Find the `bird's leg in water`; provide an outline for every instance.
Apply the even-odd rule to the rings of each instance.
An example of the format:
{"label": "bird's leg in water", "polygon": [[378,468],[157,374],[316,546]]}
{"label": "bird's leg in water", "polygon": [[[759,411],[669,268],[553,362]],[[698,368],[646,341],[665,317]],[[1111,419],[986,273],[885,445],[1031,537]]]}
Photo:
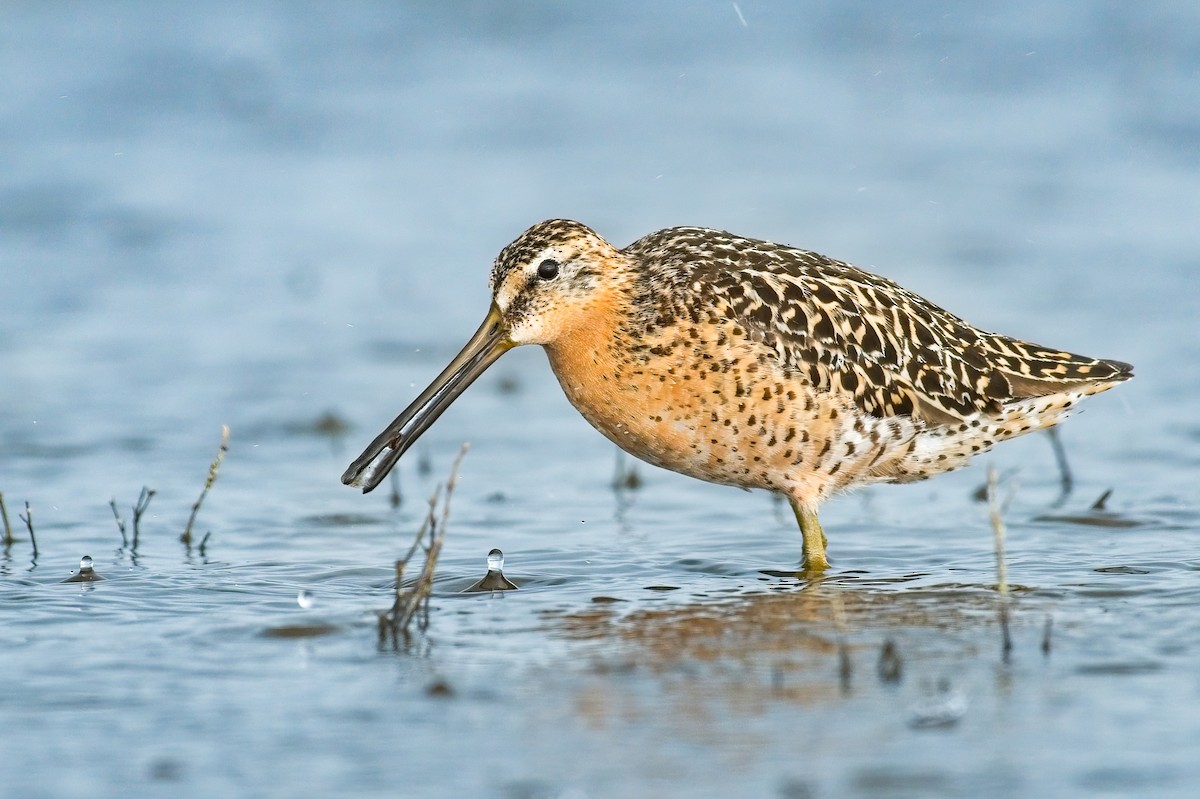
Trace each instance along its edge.
{"label": "bird's leg in water", "polygon": [[803,567],[806,572],[822,572],[830,566],[826,556],[827,539],[819,522],[815,508],[791,499],[791,504],[803,536]]}

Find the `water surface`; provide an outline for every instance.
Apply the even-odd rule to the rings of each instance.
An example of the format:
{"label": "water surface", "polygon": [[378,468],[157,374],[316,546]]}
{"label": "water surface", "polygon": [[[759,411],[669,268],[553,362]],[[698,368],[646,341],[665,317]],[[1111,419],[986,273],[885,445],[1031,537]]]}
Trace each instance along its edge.
{"label": "water surface", "polygon": [[[1199,356],[1194,315],[1200,197],[1200,17],[1191,3],[1015,5],[990,14],[934,3],[705,3],[498,6],[464,2],[425,7],[111,3],[13,6],[0,33],[0,484],[18,540],[0,554],[0,742],[7,796],[126,795],[826,796],[1191,795],[1197,782],[1200,520],[1197,501]],[[1063,430],[1076,488],[1064,498],[1046,438],[1013,441],[968,470],[916,486],[872,488],[831,502],[823,512],[834,570],[818,585],[792,578],[800,542],[789,513],[764,495],[710,486],[641,465],[639,489],[614,491],[615,450],[568,406],[537,350],[511,352],[455,405],[400,466],[401,506],[339,485],[344,465],[454,354],[487,309],[486,272],[495,253],[526,226],[548,215],[580,218],[620,245],[665,224],[703,224],[804,246],[877,270],[987,328],[1138,365],[1138,379],[1090,402]],[[390,605],[394,560],[404,552],[461,442],[471,441],[451,510],[428,631],[399,652],[377,647],[376,614]],[[990,463],[1006,476],[1012,656],[1002,660],[991,530],[976,492]],[[225,423],[232,443],[187,549],[179,540]],[[519,592],[463,595],[498,546]],[[114,498],[127,524],[142,485],[155,489],[135,549],[123,544],[107,502]],[[17,514],[31,505],[40,552],[35,559]],[[103,581],[66,583],[86,553]]]}

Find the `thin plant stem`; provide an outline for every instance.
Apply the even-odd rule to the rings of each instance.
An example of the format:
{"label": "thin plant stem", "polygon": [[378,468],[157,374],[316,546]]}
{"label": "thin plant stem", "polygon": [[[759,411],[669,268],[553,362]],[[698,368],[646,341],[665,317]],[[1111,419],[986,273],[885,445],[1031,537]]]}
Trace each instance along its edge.
{"label": "thin plant stem", "polygon": [[4,530],[3,545],[8,548],[15,542],[6,508],[3,499],[3,492],[0,492],[0,520],[2,520]]}
{"label": "thin plant stem", "polygon": [[144,485],[132,512],[132,517],[133,539],[132,548],[136,551],[140,538],[140,519],[145,512],[151,499],[157,493]]}
{"label": "thin plant stem", "polygon": [[222,425],[222,432],[220,444],[218,451],[210,466],[207,478],[200,494],[193,506],[190,516],[184,531],[179,539],[189,547],[193,538],[191,532],[195,520],[203,501],[217,478],[219,468],[228,450],[230,431],[229,425]]}
{"label": "thin plant stem", "polygon": [[[384,643],[389,635],[394,648],[401,634],[408,640],[408,628],[415,616],[424,608],[418,628],[424,630],[428,623],[428,600],[431,593],[435,568],[444,541],[451,498],[457,482],[458,468],[469,447],[464,443],[454,461],[444,489],[439,485],[430,497],[428,511],[406,555],[395,563],[396,588],[394,601],[390,614],[382,614],[380,622],[380,644]],[[407,565],[419,548],[425,557],[421,571],[411,586],[406,588],[403,583]]]}
{"label": "thin plant stem", "polygon": [[122,537],[122,548],[127,547],[129,543],[126,533],[126,528],[125,523],[120,514],[117,507],[115,496],[109,504],[113,514],[120,533]]}
{"label": "thin plant stem", "polygon": [[19,514],[20,518],[25,522],[30,536],[32,547],[32,553],[35,560],[38,556],[39,552],[34,531],[34,527],[32,521],[32,513],[29,502],[25,501],[25,514]]}
{"label": "thin plant stem", "polygon": [[1010,661],[1012,646],[1009,624],[1007,570],[1005,558],[1005,546],[1006,528],[1003,518],[1003,510],[997,496],[997,474],[994,466],[989,466],[988,471],[987,494],[990,520],[993,531],[996,563],[997,585],[1000,600],[999,615],[1002,637],[1002,656],[1005,663]]}

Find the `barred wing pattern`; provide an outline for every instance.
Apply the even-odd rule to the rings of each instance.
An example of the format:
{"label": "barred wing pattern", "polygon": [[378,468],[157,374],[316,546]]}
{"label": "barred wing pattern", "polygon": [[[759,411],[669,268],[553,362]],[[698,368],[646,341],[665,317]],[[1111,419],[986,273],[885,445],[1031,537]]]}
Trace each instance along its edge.
{"label": "barred wing pattern", "polygon": [[[913,416],[932,426],[953,424],[975,415],[996,416],[1011,402],[1066,392],[1093,393],[1132,376],[1132,367],[1120,362],[1085,357],[982,331],[894,282],[816,253],[702,228],[673,228],[652,233],[625,250],[653,265],[658,297],[696,297],[695,291],[662,291],[663,282],[709,290],[713,306],[739,321],[749,335],[775,351],[784,367],[802,374],[816,389],[851,395],[857,408],[876,417]],[[690,309],[675,308],[673,314],[688,314]]]}

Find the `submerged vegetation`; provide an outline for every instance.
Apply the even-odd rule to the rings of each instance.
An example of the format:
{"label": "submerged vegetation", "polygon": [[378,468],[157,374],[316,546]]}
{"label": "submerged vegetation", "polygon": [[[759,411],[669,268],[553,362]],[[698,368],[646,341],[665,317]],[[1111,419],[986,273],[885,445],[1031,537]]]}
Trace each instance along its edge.
{"label": "submerged vegetation", "polygon": [[[116,498],[109,499],[109,506],[121,537],[121,549],[136,554],[140,543],[141,521],[156,491],[144,485],[136,502],[132,507],[131,532],[118,508]],[[194,505],[180,539],[191,552],[192,530],[197,515],[203,502],[216,480],[219,468],[228,450],[230,430],[228,425],[222,425],[220,445],[216,456],[210,465],[206,480],[199,496]],[[0,492],[0,523],[3,527],[3,536],[0,541],[6,554],[17,541],[13,534],[2,492]],[[35,565],[40,554],[33,524],[33,513],[29,502],[25,501],[25,512],[17,515],[26,524],[32,548],[32,560]],[[84,555],[79,574],[69,582],[86,582],[98,579],[91,567],[92,558]],[[211,531],[202,538],[198,550],[203,556]]]}
{"label": "submerged vegetation", "polygon": [[[1003,514],[1008,502],[1001,504],[997,496],[997,473],[994,466],[989,465],[987,475],[987,494],[990,520],[993,532],[996,564],[996,587],[999,597],[999,621],[1002,637],[1002,659],[1007,664],[1011,658],[1012,643],[1009,625],[1007,570],[1005,559],[1005,545],[1006,527],[1003,520]],[[1012,498],[1011,491],[1008,500]]]}
{"label": "submerged vegetation", "polygon": [[3,497],[3,492],[0,490],[0,520],[3,526],[3,537],[0,542],[5,548],[11,547],[15,542]]}
{"label": "submerged vegetation", "polygon": [[[192,528],[197,515],[204,500],[212,486],[216,481],[219,468],[228,450],[230,430],[228,425],[223,425],[220,443],[217,453],[210,466],[206,480],[199,496],[194,504],[186,526],[180,537],[181,541],[190,549],[192,538]],[[207,534],[202,543],[202,547],[207,539]]]}
{"label": "submerged vegetation", "polygon": [[[132,549],[136,551],[140,538],[140,520],[147,509],[150,501],[156,492],[144,485],[138,499],[132,509],[132,524],[133,530]],[[109,503],[122,538],[122,547],[131,546],[126,534],[125,524],[117,508],[115,496]]]}
{"label": "submerged vegetation", "polygon": [[[410,638],[409,628],[415,617],[419,618],[418,627],[422,632],[427,628],[429,619],[429,601],[438,557],[444,541],[452,496],[457,483],[458,469],[470,446],[464,443],[453,462],[445,485],[436,487],[429,499],[426,516],[406,554],[395,562],[395,587],[393,604],[390,609],[379,614],[378,625],[378,637],[381,648],[389,643],[397,649],[402,638],[406,643]],[[424,559],[419,573],[411,585],[404,585],[405,575],[410,562],[419,550]]]}

